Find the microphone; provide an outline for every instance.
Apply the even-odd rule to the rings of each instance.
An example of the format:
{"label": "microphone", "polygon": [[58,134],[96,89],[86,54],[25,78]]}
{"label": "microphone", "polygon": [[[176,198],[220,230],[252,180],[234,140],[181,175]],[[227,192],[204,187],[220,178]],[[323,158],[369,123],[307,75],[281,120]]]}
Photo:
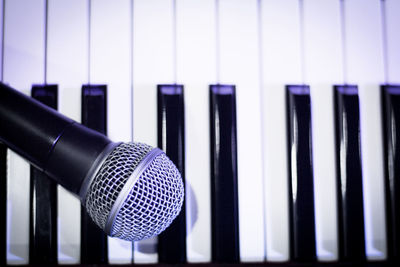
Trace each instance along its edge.
{"label": "microphone", "polygon": [[56,111],[0,82],[0,141],[6,145],[68,190],[78,196],[93,221],[108,235],[130,241],[136,241],[156,236],[168,227],[181,210],[184,196],[184,188],[181,176],[177,168],[162,150],[142,143],[133,142],[127,143],[113,142],[104,135],[88,128],[64,116]]}

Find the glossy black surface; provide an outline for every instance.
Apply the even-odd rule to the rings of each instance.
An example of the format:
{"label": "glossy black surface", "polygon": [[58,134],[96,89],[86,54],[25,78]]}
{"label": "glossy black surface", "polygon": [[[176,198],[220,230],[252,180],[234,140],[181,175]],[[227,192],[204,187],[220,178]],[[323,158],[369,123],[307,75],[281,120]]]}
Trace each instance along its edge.
{"label": "glossy black surface", "polygon": [[74,122],[72,120],[62,115],[53,109],[26,95],[0,82],[0,140],[15,152],[29,161],[35,166],[43,170],[45,169],[49,159],[50,153],[54,147],[55,141],[59,138],[61,133]]}
{"label": "glossy black surface", "polygon": [[[82,124],[103,134],[107,133],[107,85],[84,85],[82,88]],[[107,263],[108,256],[107,245],[107,236],[91,219],[83,207],[81,210],[81,263],[88,264],[102,264]]]}
{"label": "glossy black surface", "polygon": [[339,252],[339,259],[344,260],[357,261],[365,259],[364,220],[363,205],[363,192],[362,179],[361,156],[360,121],[359,102],[357,86],[352,85],[334,86],[335,116],[336,156],[337,182],[338,216],[338,230]]}
{"label": "glossy black surface", "polygon": [[399,263],[400,259],[400,85],[385,85],[381,87],[382,98],[382,106],[383,138],[385,173],[385,190],[386,202],[387,230],[388,252],[388,257],[395,262]]}
{"label": "glossy black surface", "polygon": [[[31,165],[30,176],[30,231],[29,254],[29,262],[33,264],[53,264],[57,263],[57,186],[56,182],[48,177],[43,172],[32,166]],[[58,105],[58,85],[33,85],[31,94],[33,98],[54,109],[57,109]]]}
{"label": "glossy black surface", "polygon": [[7,147],[0,142],[0,266],[6,265],[6,254],[7,238],[6,240],[7,232],[6,224],[7,212]]}
{"label": "glossy black surface", "polygon": [[290,251],[291,259],[295,261],[314,261],[316,258],[315,234],[314,197],[313,184],[312,155],[311,109],[310,102],[310,93],[308,85],[286,85],[287,101],[288,157],[289,175],[289,196],[290,240]]}
{"label": "glossy black surface", "polygon": [[26,95],[0,82],[0,140],[15,152],[27,160],[33,165],[43,171],[68,190],[78,195],[83,180],[94,163],[98,156],[111,141],[104,135],[96,131],[90,129],[70,119],[53,109]]}
{"label": "glossy black surface", "polygon": [[211,217],[212,221],[212,261],[218,263],[230,263],[239,262],[240,257],[239,252],[239,234],[238,209],[237,144],[236,113],[236,97],[234,85],[210,85],[210,126],[211,156],[211,197],[212,213]]}
{"label": "glossy black surface", "polygon": [[[182,176],[184,183],[185,181],[185,143],[184,104],[184,91],[182,85],[158,85],[157,90],[157,98],[158,108],[157,112],[158,122],[158,147],[164,150],[168,156],[178,168]],[[158,250],[159,262],[173,264],[186,262],[186,222],[185,201],[181,212],[168,228],[158,236]]]}

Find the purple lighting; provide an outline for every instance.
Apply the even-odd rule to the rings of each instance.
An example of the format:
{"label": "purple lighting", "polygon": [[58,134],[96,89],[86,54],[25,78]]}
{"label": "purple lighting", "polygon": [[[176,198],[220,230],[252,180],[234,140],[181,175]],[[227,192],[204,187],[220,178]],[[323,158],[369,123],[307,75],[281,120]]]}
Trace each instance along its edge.
{"label": "purple lighting", "polygon": [[174,85],[159,85],[159,87],[162,93],[166,95],[177,95],[182,94],[183,89],[183,85],[176,84]]}
{"label": "purple lighting", "polygon": [[358,93],[358,89],[356,85],[335,85],[334,87],[336,88],[339,93],[346,95],[357,95]]}
{"label": "purple lighting", "polygon": [[298,95],[306,95],[310,94],[310,89],[308,85],[287,85],[288,90],[293,94]]}

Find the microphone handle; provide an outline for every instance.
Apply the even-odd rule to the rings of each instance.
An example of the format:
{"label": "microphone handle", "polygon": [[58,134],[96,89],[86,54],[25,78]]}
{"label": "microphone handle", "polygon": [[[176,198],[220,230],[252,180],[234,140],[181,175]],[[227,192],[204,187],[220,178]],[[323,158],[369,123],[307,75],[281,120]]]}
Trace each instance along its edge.
{"label": "microphone handle", "polygon": [[100,159],[105,157],[105,152],[109,152],[111,147],[116,145],[104,135],[88,128],[66,117],[55,110],[50,108],[30,97],[0,82],[0,141],[7,145],[11,149],[26,159],[33,165],[44,172],[68,190],[78,195],[85,178],[91,175],[95,174]]}

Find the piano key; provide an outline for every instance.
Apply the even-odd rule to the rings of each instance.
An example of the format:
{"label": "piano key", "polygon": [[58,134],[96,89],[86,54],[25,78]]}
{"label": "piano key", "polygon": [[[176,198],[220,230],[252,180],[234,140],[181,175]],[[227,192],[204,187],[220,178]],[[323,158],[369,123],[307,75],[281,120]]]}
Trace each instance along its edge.
{"label": "piano key", "polygon": [[[0,265],[6,265],[7,230],[7,148],[4,144],[0,144],[0,208],[1,212],[0,217]],[[4,8],[4,1],[0,1],[0,36],[3,36]],[[0,63],[0,79],[3,83],[3,63]],[[1,38],[0,47],[1,51],[3,51],[3,38]],[[3,57],[3,53],[0,53],[0,62],[3,62]]]}
{"label": "piano key", "polygon": [[265,170],[265,223],[266,257],[267,261],[289,261],[289,233],[288,190],[287,139],[286,106],[286,92],[285,87],[286,83],[297,84],[302,84],[301,72],[300,53],[299,8],[297,0],[283,0],[279,1],[263,0],[261,4],[261,33],[262,99],[263,103],[262,107],[263,131],[265,157],[263,163]]}
{"label": "piano key", "polygon": [[353,0],[344,2],[344,15],[346,31],[345,40],[347,49],[346,54],[347,70],[345,83],[358,85],[360,106],[361,155],[363,172],[363,180],[366,253],[368,259],[372,260],[385,259],[386,253],[385,219],[384,212],[384,190],[382,138],[382,128],[377,126],[381,126],[380,85],[384,79],[384,67],[382,53],[382,36],[380,0]]}
{"label": "piano key", "polygon": [[[175,84],[174,44],[173,35],[174,30],[173,23],[173,0],[138,0],[134,1],[133,14],[133,32],[134,32],[133,45],[133,136],[135,140],[157,147],[157,107],[156,84]],[[140,241],[134,243],[134,263],[155,263],[158,261],[157,246],[157,237],[151,239]]]}
{"label": "piano key", "polygon": [[311,110],[309,85],[287,85],[287,92],[288,153],[289,156],[289,189],[290,233],[290,249],[291,259],[297,261],[314,261],[316,258],[315,235],[314,197],[312,151],[312,144],[311,133],[312,129],[311,122]]}
{"label": "piano key", "polygon": [[[81,86],[88,83],[88,4],[86,1],[74,0],[60,0],[56,1],[49,1],[48,6],[48,34],[47,57],[48,61],[47,68],[47,79],[49,83],[57,83],[59,86],[59,108],[60,112],[77,121],[81,121]],[[80,262],[81,232],[80,221],[81,223],[80,213],[81,205],[79,199],[58,185],[58,263],[63,264],[77,264]]]}
{"label": "piano key", "polygon": [[[90,30],[90,78],[89,82],[96,84],[107,84],[108,90],[108,134],[111,140],[122,141],[128,142],[132,140],[132,36],[132,1],[128,0],[109,1],[105,0],[91,1]],[[108,238],[108,253],[109,263],[114,264],[128,264],[132,262],[132,242],[126,241],[115,238]],[[146,103],[146,99],[139,100]]]}
{"label": "piano key", "polygon": [[400,177],[400,143],[396,140],[400,140],[400,131],[398,130],[400,127],[400,85],[385,85],[381,87],[382,97],[382,113],[384,149],[385,177],[386,212],[387,238],[387,246],[388,259],[398,263],[400,259]]}
{"label": "piano key", "polygon": [[[157,88],[158,115],[157,126],[158,134],[158,147],[165,151],[167,155],[176,165],[182,176],[183,182],[185,182],[185,139],[184,94],[182,85],[158,85]],[[181,212],[168,228],[158,236],[158,247],[159,261],[162,263],[176,264],[186,262],[186,221],[185,202],[184,200]]]}
{"label": "piano key", "polygon": [[[80,253],[81,259],[81,263],[86,264],[104,264],[108,262],[107,235],[95,224],[86,211],[84,207],[81,207],[81,249]],[[82,124],[92,129],[107,135],[107,85],[82,85]]]}
{"label": "piano key", "polygon": [[0,265],[4,266],[6,263],[7,233],[7,148],[4,144],[0,144],[0,184],[0,208],[2,212],[0,223]]}
{"label": "piano key", "polygon": [[[30,230],[29,253],[29,264],[57,264],[57,185],[55,181],[50,178],[41,171],[32,166],[31,165],[30,175],[31,173],[30,184]],[[58,108],[58,85],[33,85],[32,88],[31,94],[33,98],[54,109]]]}
{"label": "piano key", "polygon": [[339,245],[339,256],[340,260],[350,261],[355,262],[365,260],[364,225],[362,174],[360,152],[362,149],[360,146],[360,120],[358,91],[357,86],[351,85],[339,85],[334,87],[335,93],[335,115],[336,149],[337,179],[338,219]]}
{"label": "piano key", "polygon": [[306,83],[310,85],[311,108],[312,112],[313,165],[314,179],[315,201],[316,245],[318,261],[334,261],[338,259],[337,220],[335,146],[334,125],[334,96],[332,88],[332,84],[343,84],[342,39],[341,40],[340,8],[339,1],[335,0],[322,1],[314,0],[305,0],[304,5],[304,70]]}
{"label": "piano key", "polygon": [[400,219],[398,218],[399,210],[398,190],[396,187],[399,175],[399,171],[395,168],[399,165],[398,161],[399,157],[399,143],[393,141],[399,139],[398,135],[400,131],[392,131],[399,128],[399,123],[398,108],[400,104],[398,95],[400,91],[398,84],[400,84],[400,55],[399,51],[400,39],[396,31],[400,25],[400,20],[397,15],[400,10],[400,2],[391,0],[381,1],[383,41],[385,72],[385,79],[386,85],[381,86],[382,114],[383,130],[383,141],[385,178],[385,182],[387,241],[387,249],[388,259],[399,263],[400,255]]}
{"label": "piano key", "polygon": [[237,100],[237,137],[239,214],[240,261],[247,262],[264,261],[265,255],[263,193],[263,173],[261,123],[261,114],[258,37],[258,1],[254,0],[249,1],[231,0],[219,0],[217,17],[219,38],[217,72],[219,76],[217,82],[221,84],[235,84]]}
{"label": "piano key", "polygon": [[398,15],[400,11],[400,2],[395,0],[382,0],[381,4],[385,10],[384,16],[382,19],[384,20],[383,24],[384,28],[382,29],[386,35],[386,47],[383,48],[386,50],[386,55],[387,75],[386,74],[387,83],[400,83],[400,49],[397,48],[400,46],[400,37],[397,33],[400,26],[400,18]]}
{"label": "piano key", "polygon": [[212,226],[212,261],[218,263],[232,263],[239,262],[240,257],[239,246],[238,191],[237,150],[236,94],[234,85],[218,85],[210,85],[210,129],[211,151],[211,192],[212,214],[211,218]]}
{"label": "piano key", "polygon": [[187,262],[211,262],[211,210],[210,179],[210,150],[209,121],[209,83],[216,83],[216,39],[215,0],[176,0],[177,27],[177,81],[185,85],[185,143],[186,147],[185,168],[186,189],[185,194],[186,198],[187,236]]}
{"label": "piano key", "polygon": [[[19,0],[15,1],[7,1],[5,5],[4,30],[4,58],[3,81],[11,86],[19,89],[28,94],[30,88],[33,83],[42,83],[44,78],[44,60],[45,0],[39,0],[29,1],[25,0]],[[27,264],[29,260],[29,182],[30,167],[28,163],[13,152],[8,149],[7,178],[7,238],[8,242],[7,247],[7,264]]]}
{"label": "piano key", "polygon": [[[5,10],[4,5],[5,1],[1,1],[0,4],[0,36],[2,36],[1,39],[0,45],[1,51],[3,51],[4,35],[4,16]],[[3,56],[4,52],[0,53],[0,63],[1,61],[0,68],[0,81],[3,82]]]}

